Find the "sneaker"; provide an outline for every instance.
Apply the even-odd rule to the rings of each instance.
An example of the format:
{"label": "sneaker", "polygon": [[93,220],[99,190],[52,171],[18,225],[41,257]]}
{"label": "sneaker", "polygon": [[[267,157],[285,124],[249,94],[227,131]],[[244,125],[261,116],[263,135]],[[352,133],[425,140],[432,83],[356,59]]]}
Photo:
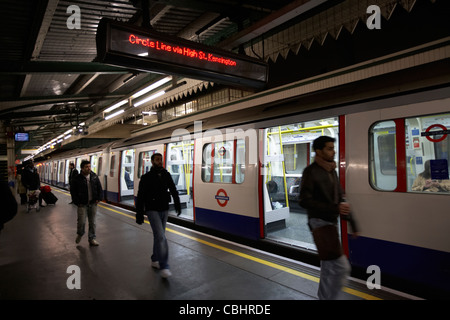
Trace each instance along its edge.
{"label": "sneaker", "polygon": [[168,269],[163,269],[161,272],[161,276],[164,278],[169,278],[172,274],[170,270]]}
{"label": "sneaker", "polygon": [[99,243],[94,239],[90,240],[89,241],[90,246],[99,246]]}
{"label": "sneaker", "polygon": [[151,265],[153,268],[160,269],[159,261],[152,261]]}
{"label": "sneaker", "polygon": [[76,241],[75,241],[77,244],[80,243],[82,236],[81,235],[77,235]]}

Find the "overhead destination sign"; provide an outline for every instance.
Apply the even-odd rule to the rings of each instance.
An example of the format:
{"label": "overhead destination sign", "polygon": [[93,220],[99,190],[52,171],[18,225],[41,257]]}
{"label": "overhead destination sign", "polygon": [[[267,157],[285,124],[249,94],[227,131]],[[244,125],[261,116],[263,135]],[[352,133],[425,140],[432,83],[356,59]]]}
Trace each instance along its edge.
{"label": "overhead destination sign", "polygon": [[119,22],[103,18],[100,23],[97,32],[97,55],[101,62],[109,64],[142,70],[173,74],[237,86],[244,86],[258,88],[263,88],[267,82],[268,72],[268,65],[263,61],[183,39]]}

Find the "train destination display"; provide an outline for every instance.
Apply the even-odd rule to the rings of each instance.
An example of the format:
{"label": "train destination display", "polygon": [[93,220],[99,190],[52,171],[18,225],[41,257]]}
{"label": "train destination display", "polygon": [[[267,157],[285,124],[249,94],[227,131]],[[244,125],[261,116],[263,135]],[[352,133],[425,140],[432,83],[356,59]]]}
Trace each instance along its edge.
{"label": "train destination display", "polygon": [[232,85],[259,88],[263,88],[267,81],[268,71],[268,65],[263,61],[183,39],[167,35],[154,31],[114,21],[104,19],[100,22],[97,32],[97,53],[100,60],[105,63],[142,70],[174,74]]}

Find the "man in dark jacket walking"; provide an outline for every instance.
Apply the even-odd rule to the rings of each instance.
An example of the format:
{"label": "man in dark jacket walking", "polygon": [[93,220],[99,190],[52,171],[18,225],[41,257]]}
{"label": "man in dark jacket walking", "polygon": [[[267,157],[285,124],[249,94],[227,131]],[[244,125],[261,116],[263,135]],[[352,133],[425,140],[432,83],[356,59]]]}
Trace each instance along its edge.
{"label": "man in dark jacket walking", "polygon": [[97,203],[103,199],[103,190],[99,178],[95,173],[91,171],[91,163],[87,160],[83,160],[81,163],[81,173],[73,178],[71,189],[73,202],[78,207],[77,232],[76,244],[78,244],[85,232],[86,217],[88,218],[89,224],[88,241],[91,246],[98,246],[99,244],[96,240],[96,221]]}
{"label": "man in dark jacket walking", "polygon": [[350,219],[350,205],[344,201],[342,192],[336,172],[336,164],[334,160],[335,153],[334,144],[335,139],[327,136],[322,136],[313,141],[313,148],[316,153],[315,161],[304,170],[302,177],[300,195],[300,205],[306,209],[308,213],[308,224],[312,232],[321,262],[321,271],[318,295],[319,299],[333,300],[338,298],[341,290],[345,283],[347,277],[350,273],[350,265],[346,257],[343,253],[339,239],[337,228],[338,218],[340,215],[351,222],[353,231],[357,231],[353,220]]}
{"label": "man in dark jacket walking", "polygon": [[171,193],[177,214],[181,214],[181,206],[178,192],[171,176],[169,172],[162,167],[162,155],[159,153],[154,153],[151,158],[152,166],[151,170],[142,176],[139,185],[136,206],[137,211],[136,218],[136,222],[141,225],[144,221],[144,212],[150,221],[154,236],[153,253],[151,257],[153,267],[161,270],[161,277],[168,278],[171,274],[168,263],[168,245],[165,233],[165,229],[168,218],[168,212]]}

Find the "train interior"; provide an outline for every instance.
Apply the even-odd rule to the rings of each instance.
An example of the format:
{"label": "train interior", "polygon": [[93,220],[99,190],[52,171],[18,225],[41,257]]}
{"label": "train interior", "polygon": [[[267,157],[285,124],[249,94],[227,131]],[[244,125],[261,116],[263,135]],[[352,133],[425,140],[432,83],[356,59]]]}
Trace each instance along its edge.
{"label": "train interior", "polygon": [[193,170],[194,141],[192,140],[187,141],[183,140],[178,142],[168,143],[166,151],[166,168],[171,174],[179,194],[182,207],[182,212],[181,217],[186,219],[193,220],[193,190],[192,186]]}
{"label": "train interior", "polygon": [[263,194],[264,198],[266,233],[268,239],[312,250],[316,250],[310,231],[307,225],[307,212],[299,206],[298,202],[300,190],[300,185],[303,171],[314,159],[314,153],[312,149],[312,141],[323,134],[336,138],[335,147],[336,152],[335,161],[339,158],[339,150],[338,137],[339,131],[338,118],[328,118],[267,128],[264,131],[264,187]]}

